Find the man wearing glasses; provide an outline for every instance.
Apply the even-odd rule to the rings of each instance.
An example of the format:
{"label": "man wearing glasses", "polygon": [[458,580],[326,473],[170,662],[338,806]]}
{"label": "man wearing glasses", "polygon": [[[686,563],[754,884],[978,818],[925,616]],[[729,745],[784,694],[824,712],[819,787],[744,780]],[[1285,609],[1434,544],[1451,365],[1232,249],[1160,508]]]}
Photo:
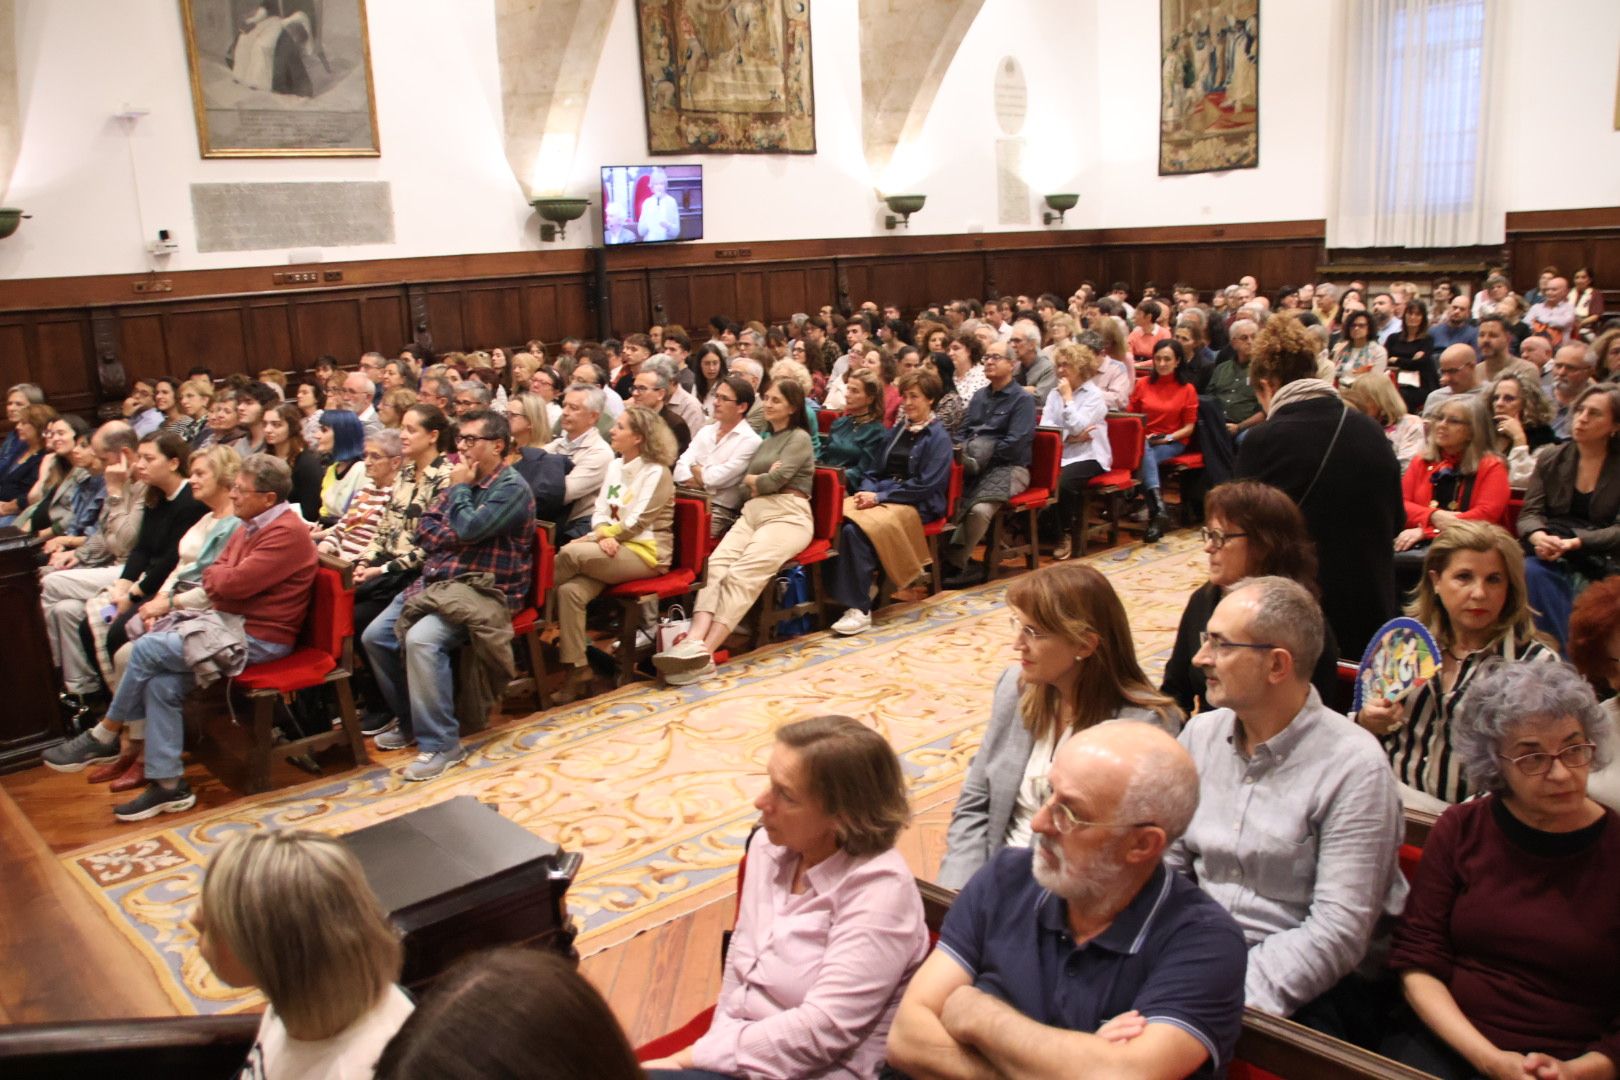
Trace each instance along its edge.
{"label": "man wearing glasses", "polygon": [[655,363],[647,362],[642,364],[631,385],[631,403],[647,409],[660,416],[670,428],[675,437],[679,453],[685,451],[692,442],[691,430],[679,414],[669,407],[670,390],[674,384],[668,374]]}
{"label": "man wearing glasses", "polygon": [[1476,394],[1480,387],[1476,352],[1473,345],[1458,342],[1442,350],[1438,363],[1441,386],[1428,395],[1424,402],[1423,417],[1430,422],[1437,416],[1440,405],[1451,398]]}
{"label": "man wearing glasses", "polygon": [[751,382],[733,374],[722,380],[713,394],[714,423],[702,426],[674,465],[673,478],[677,484],[709,492],[711,506],[710,529],[712,538],[720,538],[737,519],[747,492],[742,480],[752,455],[763,440],[745,420],[756,398]]}
{"label": "man wearing glasses", "polygon": [[1031,820],[1032,847],[1003,849],[974,874],[950,908],[936,949],[915,974],[898,1009],[887,1046],[888,1061],[914,1079],[1014,1076],[1223,1076],[1241,1028],[1246,945],[1237,924],[1211,897],[1164,864],[1162,854],[1184,831],[1199,802],[1199,778],[1189,757],[1170,735],[1147,723],[1114,720],[1078,732],[1058,750],[1048,776],[1048,799]]}
{"label": "man wearing glasses", "polygon": [[[535,514],[533,493],[525,480],[503,461],[512,441],[506,416],[488,409],[475,409],[462,415],[456,441],[461,461],[451,470],[449,486],[421,517],[417,538],[425,557],[421,573],[365,630],[361,638],[383,698],[397,723],[384,727],[377,736],[378,749],[397,750],[416,744],[419,753],[402,774],[408,782],[434,779],[467,757],[461,746],[453,697],[452,654],[473,637],[468,630],[505,626],[510,614],[526,606],[532,586]],[[430,589],[434,591],[415,607],[403,634],[396,628],[407,605]],[[493,601],[492,588],[505,602]]]}
{"label": "man wearing glasses", "polygon": [[1578,342],[1559,347],[1549,367],[1553,377],[1553,402],[1556,413],[1551,427],[1561,441],[1569,440],[1572,434],[1571,427],[1574,416],[1574,403],[1591,383],[1596,357],[1588,345]]}
{"label": "man wearing glasses", "polygon": [[1179,735],[1200,776],[1201,801],[1189,829],[1167,852],[1166,864],[1191,876],[1238,920],[1249,946],[1245,991],[1248,1005],[1354,1041],[1362,1035],[1359,1022],[1377,1017],[1373,989],[1353,973],[1366,957],[1382,918],[1399,915],[1408,889],[1396,861],[1404,824],[1397,783],[1377,739],[1325,705],[1309,680],[1321,649],[1325,626],[1319,605],[1303,586],[1287,578],[1262,576],[1240,583],[1214,608],[1194,661],[1207,675],[1207,699],[1214,710],[1193,717]]}

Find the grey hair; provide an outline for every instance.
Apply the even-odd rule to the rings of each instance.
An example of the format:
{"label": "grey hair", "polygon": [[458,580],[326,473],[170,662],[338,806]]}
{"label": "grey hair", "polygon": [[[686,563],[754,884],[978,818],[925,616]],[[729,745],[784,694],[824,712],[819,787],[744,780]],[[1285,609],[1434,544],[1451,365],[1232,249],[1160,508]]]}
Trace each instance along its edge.
{"label": "grey hair", "polygon": [[473,396],[479,405],[488,405],[492,399],[491,391],[479,381],[469,380],[455,384],[455,393],[467,393]]}
{"label": "grey hair", "polygon": [[600,415],[605,407],[605,393],[602,388],[588,383],[574,383],[569,386],[565,392],[565,396],[571,393],[579,393],[585,395],[585,406],[588,412]]}
{"label": "grey hair", "polygon": [[1259,326],[1257,321],[1253,319],[1245,317],[1240,317],[1232,322],[1228,328],[1228,334],[1229,336],[1237,331],[1240,326],[1246,326],[1258,333]]}
{"label": "grey hair", "polygon": [[674,361],[664,354],[660,354],[650,358],[641,365],[638,374],[644,371],[655,376],[658,381],[657,389],[661,391],[669,391],[675,380],[676,376]]}
{"label": "grey hair", "polygon": [[248,478],[256,492],[275,494],[277,502],[286,501],[292,489],[292,474],[289,465],[281,459],[266,453],[249,454],[242,462],[237,476]]}
{"label": "grey hair", "polygon": [[[1168,845],[1172,844],[1186,832],[1196,812],[1200,799],[1200,789],[1196,768],[1180,744],[1155,745],[1137,758],[1131,777],[1116,812],[1117,819],[1123,823],[1151,822],[1165,831]],[[1140,721],[1116,718],[1099,725],[1131,725],[1160,730],[1157,726]]]}
{"label": "grey hair", "polygon": [[8,388],[6,396],[9,398],[12,394],[21,393],[30,404],[36,405],[45,403],[45,396],[43,390],[38,384],[29,382],[15,384]]}
{"label": "grey hair", "polygon": [[1242,590],[1256,593],[1252,632],[1259,640],[1272,642],[1289,652],[1293,662],[1296,681],[1308,681],[1322,652],[1324,637],[1324,620],[1320,605],[1305,587],[1290,578],[1278,576],[1244,578],[1232,590],[1232,595]]}
{"label": "grey hair", "polygon": [[747,357],[740,357],[729,362],[730,373],[740,375],[759,381],[764,379],[764,368],[759,362]]}
{"label": "grey hair", "polygon": [[371,378],[358,371],[349,373],[345,378],[346,389],[350,383],[354,383],[357,389],[363,384],[365,393],[374,393],[376,385]]}
{"label": "grey hair", "polygon": [[1491,661],[1477,671],[1454,714],[1452,740],[1462,768],[1471,785],[1483,791],[1501,791],[1507,787],[1502,758],[1498,756],[1511,733],[1525,727],[1540,727],[1569,716],[1579,720],[1588,740],[1597,746],[1592,769],[1607,767],[1614,755],[1613,733],[1590,684],[1565,662]]}
{"label": "grey hair", "polygon": [[367,445],[375,445],[379,451],[388,457],[400,457],[403,453],[402,440],[398,429],[384,428],[369,436],[364,440]]}
{"label": "grey hair", "polygon": [[421,392],[448,399],[452,397],[454,392],[454,382],[443,375],[425,375],[419,382]]}
{"label": "grey hair", "polygon": [[1031,343],[1039,348],[1041,344],[1041,331],[1034,323],[1027,320],[1020,320],[1015,323],[1012,331],[1013,335]]}
{"label": "grey hair", "polygon": [[796,312],[791,315],[790,320],[790,324],[796,328],[802,328],[808,321],[810,316],[802,312]]}

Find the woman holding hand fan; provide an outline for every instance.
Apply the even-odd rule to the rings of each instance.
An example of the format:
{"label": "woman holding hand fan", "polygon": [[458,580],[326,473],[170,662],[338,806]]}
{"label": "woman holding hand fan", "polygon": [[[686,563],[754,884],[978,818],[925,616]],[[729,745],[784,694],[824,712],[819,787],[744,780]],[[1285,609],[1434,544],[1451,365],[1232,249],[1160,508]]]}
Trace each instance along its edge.
{"label": "woman holding hand fan", "polygon": [[1433,811],[1466,798],[1471,793],[1452,742],[1452,716],[1476,671],[1490,658],[1557,662],[1556,650],[1534,629],[1525,586],[1524,556],[1517,542],[1498,526],[1475,521],[1458,521],[1444,528],[1430,546],[1407,614],[1424,625],[1441,649],[1441,664],[1436,678],[1422,684],[1398,701],[1378,697],[1364,703],[1354,719],[1383,740],[1409,806]]}

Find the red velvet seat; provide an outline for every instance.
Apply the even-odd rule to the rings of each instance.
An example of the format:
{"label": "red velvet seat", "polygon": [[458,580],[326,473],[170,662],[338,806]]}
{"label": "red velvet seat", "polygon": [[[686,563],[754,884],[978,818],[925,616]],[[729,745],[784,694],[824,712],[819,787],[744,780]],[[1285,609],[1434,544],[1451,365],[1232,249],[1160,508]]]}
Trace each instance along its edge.
{"label": "red velvet seat", "polygon": [[817,413],[817,419],[819,432],[823,437],[829,434],[834,422],[844,414],[843,410],[830,409],[822,408]]}
{"label": "red velvet seat", "polygon": [[549,709],[549,694],[546,688],[547,671],[542,652],[539,632],[543,622],[540,610],[554,589],[556,549],[550,524],[537,525],[533,558],[534,574],[529,604],[512,616],[512,631],[515,639],[523,640],[527,649],[534,686],[536,707],[541,710]]}
{"label": "red velvet seat", "polygon": [[768,586],[760,598],[752,645],[757,648],[765,644],[781,622],[814,611],[821,626],[825,628],[825,561],[837,555],[837,540],[844,518],[844,486],[842,469],[830,466],[817,466],[814,473],[811,502],[812,506],[813,529],[811,543],[783,565],[780,572],[784,573],[796,567],[805,567],[811,579],[811,599],[785,607],[777,607],[775,587]]}
{"label": "red velvet seat", "polygon": [[[1203,477],[1205,466],[1204,455],[1196,449],[1190,449],[1161,463],[1160,470],[1162,482],[1167,490],[1173,483],[1179,490],[1180,524],[1184,527],[1201,518]],[[1196,431],[1191,445],[1196,446]]]}
{"label": "red velvet seat", "polygon": [[652,647],[637,649],[636,632],[640,627],[640,604],[648,598],[661,602],[690,595],[700,587],[710,545],[710,511],[707,496],[682,491],[675,496],[673,531],[673,556],[669,570],[664,573],[611,586],[601,594],[603,598],[618,602],[620,609],[620,639],[616,654],[618,665],[618,686],[634,680],[637,662],[653,653]]}
{"label": "red velvet seat", "polygon": [[1124,509],[1124,496],[1135,489],[1137,482],[1135,475],[1145,453],[1145,427],[1141,414],[1112,413],[1105,419],[1112,457],[1111,469],[1089,480],[1082,494],[1081,509],[1077,519],[1070,524],[1073,551],[1076,556],[1085,555],[1090,497],[1095,494],[1108,498],[1110,512],[1109,545],[1117,543]]}
{"label": "red velvet seat", "polygon": [[[250,666],[232,680],[233,687],[246,690],[253,705],[254,743],[249,762],[248,787],[251,794],[268,790],[272,761],[327,748],[347,739],[357,767],[371,763],[360,733],[349,680],[353,664],[354,595],[345,571],[324,565],[318,567],[303,628],[294,650],[284,658]],[[274,740],[273,711],[277,698],[328,683],[333,684],[339,703],[339,728],[277,744]]]}
{"label": "red velvet seat", "polygon": [[[1029,486],[1022,492],[1011,497],[998,511],[992,525],[988,554],[988,580],[994,580],[1002,574],[1002,562],[1009,556],[1024,556],[1028,571],[1039,568],[1039,541],[1038,518],[1040,512],[1056,502],[1060,474],[1063,437],[1059,428],[1038,427],[1035,432],[1031,455]],[[1012,544],[1007,541],[1007,524],[1010,518],[1019,514],[1027,515],[1027,536],[1022,544]]]}

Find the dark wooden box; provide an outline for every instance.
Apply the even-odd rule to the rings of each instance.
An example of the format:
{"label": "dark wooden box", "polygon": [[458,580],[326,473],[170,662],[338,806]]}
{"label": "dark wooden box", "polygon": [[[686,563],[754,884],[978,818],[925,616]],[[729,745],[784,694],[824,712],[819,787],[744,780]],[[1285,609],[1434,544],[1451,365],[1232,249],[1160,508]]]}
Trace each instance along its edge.
{"label": "dark wooden box", "polygon": [[370,883],[403,936],[406,954],[401,983],[416,991],[465,953],[502,945],[526,945],[547,948],[573,958],[574,931],[565,908],[566,893],[581,862],[581,855],[564,853],[556,844],[540,839],[472,796],[461,796],[346,835],[343,839],[360,860]]}

